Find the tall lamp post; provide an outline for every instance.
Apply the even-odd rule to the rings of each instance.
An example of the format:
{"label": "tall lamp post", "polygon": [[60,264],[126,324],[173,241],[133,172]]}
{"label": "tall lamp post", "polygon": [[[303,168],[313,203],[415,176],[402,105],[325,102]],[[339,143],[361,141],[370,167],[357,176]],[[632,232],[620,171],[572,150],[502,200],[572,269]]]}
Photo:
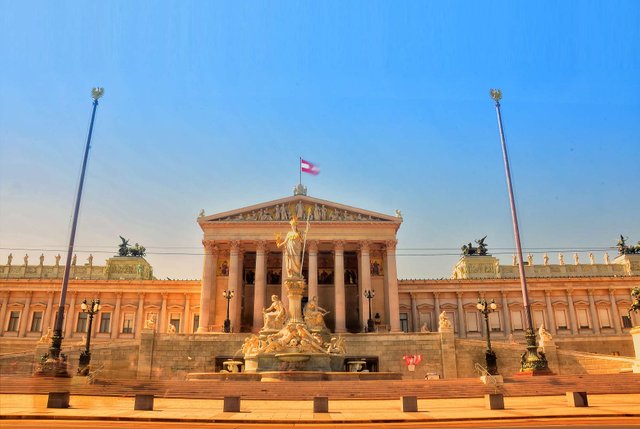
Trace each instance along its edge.
{"label": "tall lamp post", "polygon": [[374,297],[375,295],[375,291],[373,290],[365,290],[364,293],[364,297],[368,299],[368,313],[367,328],[367,332],[374,332],[375,328],[374,320],[373,320],[372,316],[372,312],[371,301]]}
{"label": "tall lamp post", "polygon": [[527,326],[525,333],[525,337],[527,342],[527,350],[523,355],[521,359],[521,372],[531,372],[535,371],[544,372],[548,372],[548,363],[544,355],[539,356],[537,350],[536,337],[533,327],[531,311],[529,301],[521,245],[514,197],[511,176],[501,116],[500,103],[502,96],[501,89],[491,89],[490,94],[495,103],[502,148],[510,204],[514,234],[523,301]]}
{"label": "tall lamp post", "polygon": [[489,314],[495,311],[497,307],[495,302],[492,298],[491,302],[488,302],[484,299],[479,299],[477,303],[477,308],[480,313],[484,315],[487,338],[487,347],[485,353],[486,362],[488,374],[494,375],[498,375],[497,362],[497,358],[495,353],[492,349],[491,344],[490,337]]}
{"label": "tall lamp post", "polygon": [[40,370],[38,374],[68,377],[66,357],[60,353],[63,339],[62,331],[64,319],[64,310],[73,252],[79,211],[90,145],[95,116],[99,98],[101,98],[104,92],[103,88],[96,87],[92,89],[93,106],[90,125],[84,153],[83,161],[76,199],[68,248],[62,285],[59,305],[55,322],[51,345],[48,354],[47,359]]}
{"label": "tall lamp post", "polygon": [[83,313],[87,313],[89,319],[85,349],[80,355],[79,360],[78,375],[88,375],[89,371],[89,366],[91,358],[90,345],[93,317],[99,312],[101,308],[99,299],[93,299],[89,304],[85,298],[81,305]]}
{"label": "tall lamp post", "polygon": [[223,330],[226,334],[231,332],[230,309],[230,301],[234,296],[234,290],[224,290],[222,294],[223,294],[223,296],[227,301],[226,320],[225,318]]}

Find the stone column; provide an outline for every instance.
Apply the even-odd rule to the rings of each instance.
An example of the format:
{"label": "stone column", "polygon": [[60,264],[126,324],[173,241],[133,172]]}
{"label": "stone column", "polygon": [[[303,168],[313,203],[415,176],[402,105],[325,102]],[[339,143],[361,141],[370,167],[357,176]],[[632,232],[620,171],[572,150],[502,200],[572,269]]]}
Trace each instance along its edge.
{"label": "stone column", "polygon": [[566,295],[568,303],[569,316],[570,322],[570,329],[573,336],[578,333],[574,303],[572,298],[573,290],[568,288],[566,291]]}
{"label": "stone column", "polygon": [[200,305],[198,333],[208,332],[208,326],[210,325],[211,307],[215,308],[216,290],[215,286],[218,254],[218,250],[213,241],[207,241],[203,240],[203,244],[205,253],[204,259],[200,298]]}
{"label": "stone column", "polygon": [[183,313],[183,320],[180,327],[180,333],[190,333],[190,327],[189,329],[190,323],[190,296],[189,292],[184,294],[185,298]]}
{"label": "stone column", "polygon": [[283,305],[288,311],[289,305],[289,300],[285,284],[285,280],[287,276],[285,259],[284,250],[281,255],[281,289],[280,298]]}
{"label": "stone column", "polygon": [[614,322],[614,327],[616,334],[622,334],[621,319],[617,303],[614,292],[614,289],[609,288],[609,297],[611,305],[613,322]]}
{"label": "stone column", "polygon": [[599,334],[600,330],[599,321],[596,309],[595,302],[593,295],[593,290],[589,289],[588,291],[587,289],[590,312],[591,317],[593,326],[592,329],[595,334]]}
{"label": "stone column", "polygon": [[434,321],[434,332],[439,332],[439,319],[440,309],[439,292],[433,292],[434,298],[434,310],[435,314]]}
{"label": "stone column", "polygon": [[507,292],[501,290],[502,306],[502,313],[504,324],[504,333],[507,338],[511,334],[512,330],[510,319],[510,314],[508,304]]}
{"label": "stone column", "polygon": [[244,293],[244,251],[241,247],[238,256],[238,276],[236,288],[236,295],[234,299],[231,303],[233,305],[235,302],[236,310],[236,319],[235,325],[232,319],[232,327],[235,326],[238,328],[233,330],[233,332],[241,332],[242,327],[243,315],[243,308],[242,308]]}
{"label": "stone column", "polygon": [[121,308],[121,303],[122,293],[117,291],[116,296],[116,302],[111,323],[111,327],[110,338],[117,339],[119,335],[120,330],[119,329],[119,323]]}
{"label": "stone column", "polygon": [[308,253],[309,257],[308,276],[308,297],[310,301],[314,296],[318,297],[318,242],[314,240],[308,241]]}
{"label": "stone column", "polygon": [[388,287],[388,306],[389,312],[388,314],[391,332],[400,332],[399,301],[397,277],[396,256],[396,252],[397,240],[390,240],[386,242],[386,255],[387,269],[385,273],[387,277]]}
{"label": "stone column", "polygon": [[256,244],[256,264],[255,269],[254,292],[253,315],[253,323],[252,332],[258,332],[264,326],[263,313],[265,303],[266,287],[266,241],[258,241]]}
{"label": "stone column", "polygon": [[372,290],[371,282],[370,259],[370,242],[365,240],[359,243],[360,253],[360,261],[359,278],[361,286],[360,294],[361,322],[362,326],[366,327],[369,316],[368,311],[368,300],[364,295],[364,291]]}
{"label": "stone column", "polygon": [[72,338],[73,326],[75,319],[75,311],[77,294],[76,290],[68,293],[71,297],[68,309],[66,310],[65,325],[64,329],[65,335],[64,333],[64,338]]}
{"label": "stone column", "polygon": [[456,292],[457,300],[458,314],[459,324],[458,322],[459,334],[458,332],[459,338],[466,338],[466,319],[464,314],[464,310],[462,298],[463,294],[462,292]]}
{"label": "stone column", "polygon": [[410,293],[411,312],[412,324],[412,332],[419,332],[420,330],[419,322],[417,305],[417,301],[416,297],[414,293]]}
{"label": "stone column", "polygon": [[232,332],[238,332],[239,326],[237,325],[238,317],[238,310],[239,308],[234,301],[242,299],[237,288],[238,282],[240,278],[239,265],[240,242],[236,240],[230,242],[230,263],[228,281],[228,290],[234,290],[234,296],[229,304],[230,309],[229,312],[229,318],[231,322],[231,328]]}
{"label": "stone column", "polygon": [[0,336],[2,336],[4,332],[4,330],[6,326],[5,321],[8,303],[10,291],[9,293],[3,294],[2,295],[2,302],[0,310]]}
{"label": "stone column", "polygon": [[166,333],[168,329],[167,305],[168,293],[164,292],[160,295],[162,295],[162,301],[159,320],[158,325],[157,333]]}
{"label": "stone column", "polygon": [[[47,291],[48,300],[47,305],[45,312],[43,316],[43,322],[42,331],[47,333],[47,328],[50,326],[53,332],[53,326],[49,325],[53,306],[53,301],[54,291]],[[0,318],[0,323],[4,323],[2,318]]]}
{"label": "stone column", "polygon": [[136,320],[134,329],[135,333],[135,338],[137,339],[141,338],[141,334],[144,327],[145,320],[144,319],[144,303],[145,293],[138,293],[139,300],[137,309],[136,314]]}
{"label": "stone column", "polygon": [[28,323],[29,319],[30,309],[32,296],[32,292],[28,290],[24,308],[22,314],[20,318],[19,333],[18,337],[25,337]]}
{"label": "stone column", "polygon": [[344,241],[336,241],[334,244],[334,282],[335,318],[335,332],[339,333],[346,332],[346,321],[345,298],[344,269]]}
{"label": "stone column", "polygon": [[547,313],[547,328],[552,335],[556,335],[557,332],[555,324],[555,315],[551,301],[551,291],[544,290]]}

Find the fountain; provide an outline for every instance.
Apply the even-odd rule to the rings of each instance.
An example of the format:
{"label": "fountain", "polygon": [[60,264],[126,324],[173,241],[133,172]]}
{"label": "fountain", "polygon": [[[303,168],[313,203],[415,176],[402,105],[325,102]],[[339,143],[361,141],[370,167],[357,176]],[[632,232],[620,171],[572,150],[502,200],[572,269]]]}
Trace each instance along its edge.
{"label": "fountain", "polygon": [[342,369],[342,363],[345,352],[344,341],[340,336],[329,339],[329,333],[324,322],[324,317],[328,312],[317,305],[317,297],[312,297],[306,307],[303,315],[301,303],[306,285],[301,273],[304,248],[309,226],[303,234],[297,230],[297,220],[295,217],[290,221],[291,229],[283,241],[278,234],[276,241],[278,247],[283,247],[287,277],[284,282],[289,304],[286,310],[278,295],[273,295],[271,305],[263,310],[264,318],[264,325],[258,335],[252,335],[246,339],[241,351],[245,359],[245,372],[294,371],[338,371]]}

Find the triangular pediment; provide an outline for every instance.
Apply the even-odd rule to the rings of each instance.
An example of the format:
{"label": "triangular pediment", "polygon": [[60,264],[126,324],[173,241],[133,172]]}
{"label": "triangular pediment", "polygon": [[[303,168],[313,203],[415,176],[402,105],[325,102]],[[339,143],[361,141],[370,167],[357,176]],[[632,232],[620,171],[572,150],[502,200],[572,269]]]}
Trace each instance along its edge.
{"label": "triangular pediment", "polygon": [[351,222],[388,222],[400,224],[402,220],[402,216],[392,216],[374,212],[303,195],[297,195],[212,215],[198,217],[198,223],[202,224],[224,222],[287,222],[294,216],[306,220],[308,215],[311,222],[334,222],[338,223]]}

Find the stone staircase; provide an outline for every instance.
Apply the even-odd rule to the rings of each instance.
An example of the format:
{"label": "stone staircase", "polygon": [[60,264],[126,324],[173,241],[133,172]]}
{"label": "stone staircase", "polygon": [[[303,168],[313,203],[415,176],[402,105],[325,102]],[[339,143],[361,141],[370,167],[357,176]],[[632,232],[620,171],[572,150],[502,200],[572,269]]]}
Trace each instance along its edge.
{"label": "stone staircase", "polygon": [[[428,381],[424,380],[331,381],[288,381],[270,382],[248,381],[221,381],[107,380],[98,379],[94,384],[77,383],[78,380],[41,377],[19,377],[1,376],[0,381],[0,393],[45,394],[51,391],[68,390],[74,395],[131,396],[139,393],[153,394],[158,397],[220,399],[226,396],[239,396],[244,399],[265,400],[309,400],[316,396],[327,396],[332,399],[394,399],[403,396],[416,396],[421,399],[480,397],[496,391],[493,386],[482,384],[478,378],[472,378]],[[507,396],[530,396],[563,395],[568,391],[585,391],[591,394],[617,394],[631,393],[640,394],[640,374],[628,374],[507,377],[497,391]]]}

